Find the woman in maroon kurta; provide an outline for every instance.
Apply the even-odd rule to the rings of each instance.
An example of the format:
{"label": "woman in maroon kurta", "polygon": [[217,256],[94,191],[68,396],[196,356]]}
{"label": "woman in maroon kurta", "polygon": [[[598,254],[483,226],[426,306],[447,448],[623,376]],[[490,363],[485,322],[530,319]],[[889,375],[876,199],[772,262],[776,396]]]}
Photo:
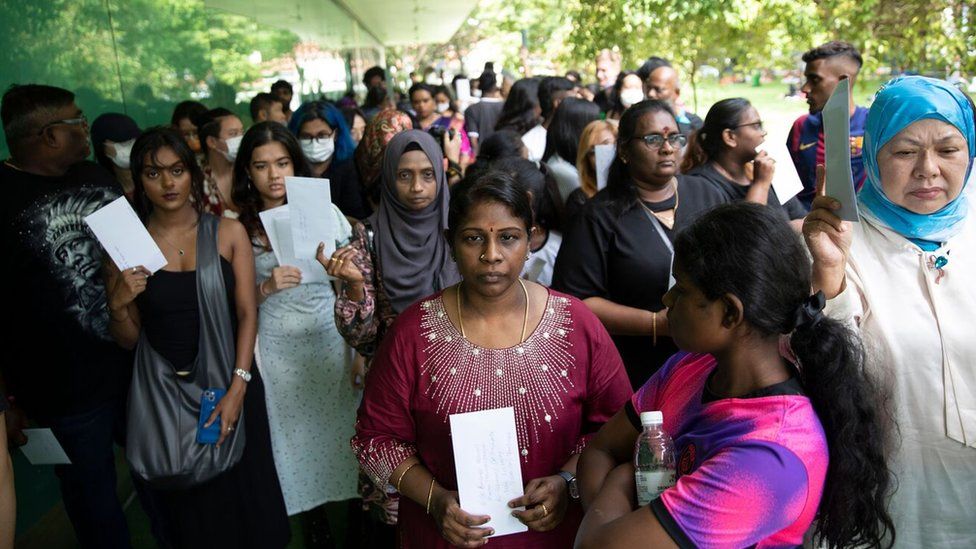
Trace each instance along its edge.
{"label": "woman in maroon kurta", "polygon": [[490,172],[474,181],[461,183],[453,189],[448,232],[453,254],[463,278],[461,283],[417,302],[401,313],[387,335],[369,373],[353,445],[363,466],[379,486],[392,485],[404,495],[400,508],[399,537],[405,548],[476,547],[486,543],[491,530],[480,527],[488,517],[470,515],[458,507],[457,484],[448,417],[452,414],[513,406],[526,494],[512,494],[514,506],[527,506],[516,514],[529,528],[528,532],[494,538],[492,547],[570,548],[582,515],[575,492],[575,460],[589,438],[630,396],[630,387],[614,344],[598,319],[579,300],[518,279],[527,254],[533,216],[525,190],[508,175]]}

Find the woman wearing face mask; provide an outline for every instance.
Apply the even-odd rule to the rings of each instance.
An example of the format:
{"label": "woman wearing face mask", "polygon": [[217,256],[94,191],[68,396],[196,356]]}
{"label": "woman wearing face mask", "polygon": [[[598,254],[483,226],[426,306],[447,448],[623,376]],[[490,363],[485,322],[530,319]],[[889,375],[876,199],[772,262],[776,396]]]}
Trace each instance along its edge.
{"label": "woman wearing face mask", "polygon": [[133,144],[141,132],[134,120],[126,115],[118,113],[106,113],[101,115],[91,123],[90,134],[96,161],[112,173],[129,201],[133,200],[134,187],[130,168],[130,157]]}
{"label": "woman wearing face mask", "polygon": [[758,112],[745,98],[732,98],[719,101],[709,109],[702,128],[691,134],[681,167],[682,173],[704,179],[726,194],[731,201],[744,200],[771,206],[785,219],[795,221],[794,226],[799,229],[806,212],[799,200],[794,198],[782,205],[772,186],[775,169],[774,160],[764,151],[757,154],[756,149],[765,141],[766,133]]}
{"label": "woman wearing face mask", "polygon": [[347,217],[361,219],[369,215],[363,190],[359,183],[359,176],[352,158],[356,146],[353,141],[343,115],[336,107],[324,101],[313,101],[301,105],[291,118],[288,127],[298,139],[305,156],[309,163],[312,177],[321,177],[329,180],[332,200]]}
{"label": "woman wearing face mask", "polygon": [[577,456],[614,407],[625,403],[630,391],[617,351],[596,317],[579,301],[520,278],[533,229],[533,213],[526,189],[506,173],[491,171],[453,187],[450,205],[448,237],[451,253],[464,280],[408,306],[389,331],[369,373],[352,446],[377,485],[391,485],[402,494],[398,546],[408,549],[446,549],[450,547],[479,547],[489,542],[488,516],[473,513],[459,501],[449,421],[451,414],[505,407],[513,407],[523,490],[505,495],[512,513],[529,531],[490,539],[492,548],[564,549],[571,546],[582,511],[575,498]]}
{"label": "woman wearing face mask", "polygon": [[215,108],[203,114],[194,121],[197,127],[204,160],[202,166],[205,176],[203,189],[205,210],[213,215],[236,218],[239,210],[234,203],[232,195],[233,175],[233,166],[243,135],[243,124],[240,118],[225,108]]}
{"label": "woman wearing face mask", "polygon": [[446,86],[442,85],[434,87],[434,98],[437,112],[442,116],[432,125],[454,130],[461,138],[460,165],[466,166],[473,162],[473,149],[465,127],[464,115],[460,112],[450,89]]}
{"label": "woman wearing face mask", "polygon": [[[134,144],[131,165],[135,187],[135,207],[168,264],[153,275],[142,266],[120,272],[113,266],[106,266],[110,333],[119,346],[137,349],[132,399],[168,402],[168,392],[183,378],[213,380],[228,377],[232,380],[208,421],[220,426],[219,444],[235,444],[238,427],[245,436],[243,453],[236,464],[206,482],[179,489],[151,488],[153,507],[161,514],[165,546],[185,548],[239,547],[244,548],[284,548],[290,539],[290,531],[272,455],[263,381],[252,360],[257,326],[254,262],[251,243],[243,226],[235,220],[218,218],[203,211],[203,174],[183,138],[172,128],[154,128],[144,133]],[[183,396],[184,406],[200,406]],[[160,444],[180,443],[169,439]],[[135,436],[130,422],[129,437]]]}
{"label": "woman wearing face mask", "polygon": [[612,105],[610,109],[607,113],[607,119],[614,120],[619,120],[625,110],[644,99],[643,83],[639,75],[634,71],[623,71],[618,76],[613,88],[611,96],[612,101]]}
{"label": "woman wearing face mask", "polygon": [[[342,280],[342,288],[335,305],[336,326],[347,342],[370,360],[398,314],[419,299],[456,283],[460,279],[456,266],[451,260],[445,235],[449,194],[440,148],[432,136],[420,130],[409,130],[393,136],[386,148],[383,160],[379,203],[376,213],[354,226],[352,243],[336,251],[330,258],[320,254],[319,259],[330,275]],[[371,491],[364,495],[372,503],[380,521],[389,525],[396,524],[396,498],[387,498],[385,491]],[[392,538],[392,528],[387,528],[381,535]]]}
{"label": "woman wearing face mask", "polygon": [[892,458],[899,486],[892,500],[892,513],[898,532],[898,544],[907,547],[976,547],[976,385],[976,285],[976,227],[971,210],[972,189],[966,188],[976,154],[973,104],[968,97],[946,81],[914,76],[894,79],[879,90],[867,116],[864,145],[867,180],[858,195],[859,223],[842,222],[835,213],[840,204],[828,196],[817,196],[802,229],[813,260],[813,287],[827,295],[827,315],[854,324],[867,342],[870,358],[885,368],[884,375],[893,384],[895,415],[902,442]]}
{"label": "woman wearing face mask", "polygon": [[411,105],[416,115],[417,124],[420,129],[430,132],[435,127],[443,130],[444,137],[442,147],[448,154],[448,159],[450,163],[450,178],[452,184],[461,178],[463,169],[471,160],[471,149],[469,140],[462,123],[459,130],[454,130],[454,140],[460,139],[460,151],[455,150],[456,144],[452,147],[448,147],[448,142],[451,138],[449,130],[453,129],[453,116],[443,116],[437,109],[437,104],[435,98],[435,90],[432,86],[422,83],[412,85],[408,93]]}
{"label": "woman wearing face mask", "polygon": [[[254,251],[257,280],[255,295],[259,307],[258,330],[258,363],[264,377],[275,462],[288,514],[303,513],[307,545],[316,546],[314,540],[328,537],[330,529],[323,504],[353,499],[358,495],[356,479],[358,464],[348,450],[347,442],[352,435],[359,394],[350,382],[344,342],[336,330],[333,313],[335,292],[329,283],[302,281],[302,273],[297,267],[278,264],[259,215],[263,211],[283,205],[287,202],[285,176],[309,177],[310,173],[298,141],[285,127],[272,121],[255,124],[245,135],[235,166],[234,199],[241,209],[240,220],[249,233]],[[335,246],[346,245],[351,235],[351,228],[340,210],[334,205],[324,215],[332,217],[338,230]]]}
{"label": "woman wearing face mask", "polygon": [[552,287],[582,299],[601,320],[612,336],[622,357],[632,384],[636,389],[677,350],[668,334],[666,311],[662,299],[669,286],[673,238],[676,233],[710,207],[729,201],[721,192],[703,181],[678,175],[678,163],[686,138],[679,132],[673,112],[665,102],[647,99],[627,109],[620,121],[617,151],[608,178],[607,188],[599,192],[589,201],[565,235],[555,266]]}

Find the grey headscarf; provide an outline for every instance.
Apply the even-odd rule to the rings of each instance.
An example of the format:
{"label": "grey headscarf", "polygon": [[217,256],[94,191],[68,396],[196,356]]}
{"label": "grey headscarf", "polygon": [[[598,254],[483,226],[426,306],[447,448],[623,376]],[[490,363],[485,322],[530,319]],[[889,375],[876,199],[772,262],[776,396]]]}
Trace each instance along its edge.
{"label": "grey headscarf", "polygon": [[[458,282],[461,278],[450,256],[449,247],[444,235],[448,220],[449,190],[443,167],[443,153],[432,136],[420,130],[408,130],[393,137],[387,146],[383,161],[381,177],[381,195],[377,211],[369,219],[375,230],[375,248],[383,286],[395,312],[400,313],[415,301]],[[420,211],[413,211],[399,201],[396,189],[396,174],[400,158],[411,144],[417,144],[431,161],[438,187],[437,195],[432,203]]]}

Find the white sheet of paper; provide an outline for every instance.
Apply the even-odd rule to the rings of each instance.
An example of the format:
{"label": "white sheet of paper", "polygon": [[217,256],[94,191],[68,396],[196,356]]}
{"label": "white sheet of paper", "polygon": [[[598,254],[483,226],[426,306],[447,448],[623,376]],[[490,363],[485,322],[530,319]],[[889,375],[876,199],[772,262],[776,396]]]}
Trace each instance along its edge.
{"label": "white sheet of paper", "polygon": [[291,219],[289,205],[288,204],[260,212],[260,217],[274,254],[279,266],[293,266],[299,268],[302,273],[301,284],[312,283],[321,283],[328,282],[330,278],[320,264],[314,259],[299,259],[295,257],[292,235]]}
{"label": "white sheet of paper", "polygon": [[160,249],[134,211],[126,198],[122,196],[86,217],[85,221],[120,271],[139,266],[144,266],[153,274],[168,263]]}
{"label": "white sheet of paper", "polygon": [[492,519],[484,526],[493,528],[496,533],[492,537],[528,531],[528,527],[511,515],[512,509],[507,506],[507,502],[524,494],[514,413],[511,407],[452,415],[449,417],[458,484],[460,507],[467,512],[475,515],[488,514]]}
{"label": "white sheet of paper", "polygon": [[595,156],[595,165],[597,189],[601,190],[606,187],[610,168],[616,153],[616,144],[602,144],[594,146]]}
{"label": "white sheet of paper", "polygon": [[320,242],[325,244],[325,254],[328,258],[334,253],[336,237],[338,230],[332,208],[330,186],[329,180],[317,178],[286,177],[285,182],[288,196],[291,225],[291,235],[294,248],[294,258],[314,260]]}
{"label": "white sheet of paper", "polygon": [[27,436],[28,442],[20,448],[22,452],[33,465],[52,465],[71,464],[70,460],[53,433],[51,429],[39,428],[32,429],[24,429],[23,433]]}
{"label": "white sheet of paper", "polygon": [[772,186],[781,204],[785,204],[804,189],[796,168],[785,142],[781,141],[767,141],[755,149],[757,153],[764,151],[775,160],[775,171]]}
{"label": "white sheet of paper", "polygon": [[840,202],[842,208],[834,213],[843,220],[858,222],[857,203],[851,167],[850,136],[850,112],[849,101],[850,95],[849,80],[845,79],[839,82],[823,109],[823,116],[825,147],[825,194]]}

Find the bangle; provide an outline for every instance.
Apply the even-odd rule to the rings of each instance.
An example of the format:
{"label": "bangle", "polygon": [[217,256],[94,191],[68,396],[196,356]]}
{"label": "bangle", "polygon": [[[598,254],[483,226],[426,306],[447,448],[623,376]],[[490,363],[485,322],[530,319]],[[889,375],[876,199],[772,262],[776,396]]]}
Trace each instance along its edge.
{"label": "bangle", "polygon": [[657,339],[657,313],[652,310],[652,344],[656,347]]}
{"label": "bangle", "polygon": [[432,477],[426,503],[426,511],[429,516],[430,513],[430,508],[432,493],[435,481],[436,480]]}
{"label": "bangle", "polygon": [[395,487],[398,492],[400,491],[400,487],[402,480],[407,473],[411,469],[415,466],[419,464],[419,461],[414,463],[409,466],[400,474],[398,478],[394,484]]}
{"label": "bangle", "polygon": [[259,290],[262,296],[266,298],[270,296],[271,294],[266,292],[265,289],[265,283],[269,280],[267,279],[266,279],[259,284]]}
{"label": "bangle", "polygon": [[241,378],[245,383],[249,383],[252,377],[252,375],[248,371],[238,368],[234,370],[233,374]]}

